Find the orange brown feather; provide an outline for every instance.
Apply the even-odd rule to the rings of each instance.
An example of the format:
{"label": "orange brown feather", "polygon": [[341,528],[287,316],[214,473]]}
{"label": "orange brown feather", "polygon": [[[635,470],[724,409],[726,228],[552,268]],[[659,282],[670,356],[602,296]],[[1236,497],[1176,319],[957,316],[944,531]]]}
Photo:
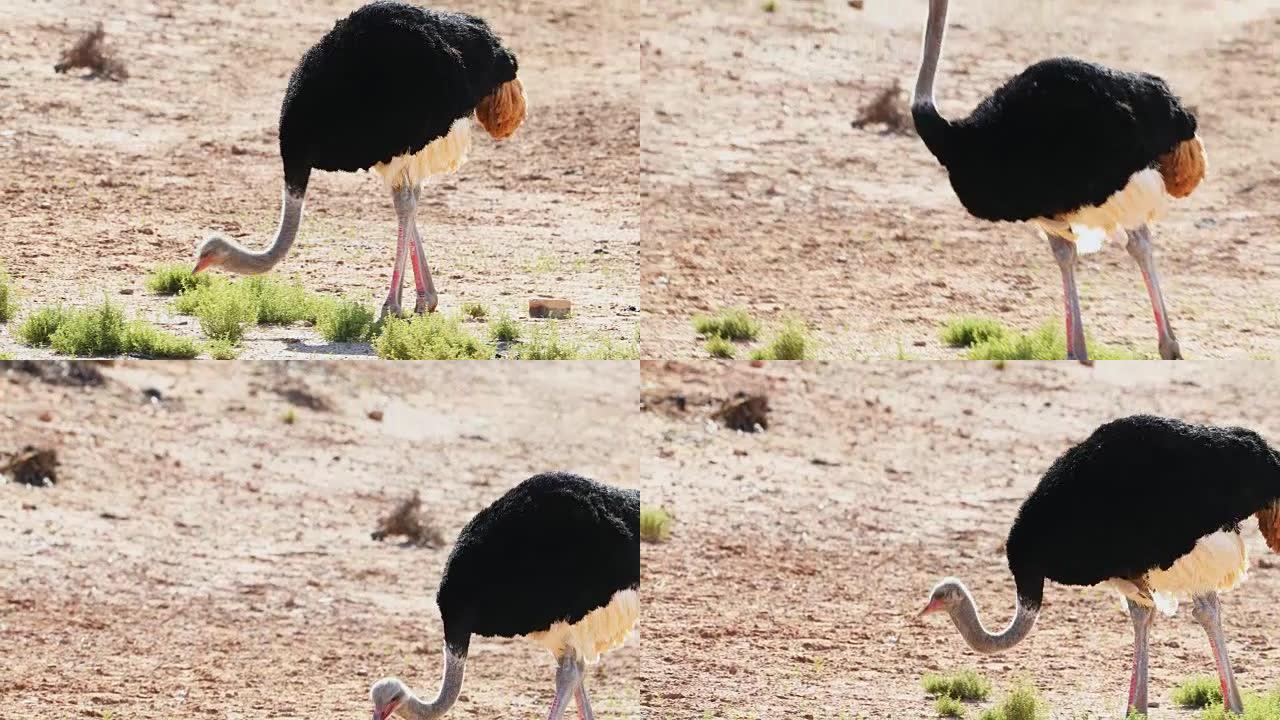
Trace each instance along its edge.
{"label": "orange brown feather", "polygon": [[1280,502],[1276,502],[1256,512],[1260,531],[1270,548],[1276,552],[1280,552]]}
{"label": "orange brown feather", "polygon": [[1176,198],[1182,198],[1190,195],[1204,178],[1207,168],[1207,161],[1204,147],[1199,137],[1197,136],[1190,140],[1184,141],[1172,150],[1159,158],[1158,165],[1168,194]]}
{"label": "orange brown feather", "polygon": [[476,118],[492,137],[499,140],[505,139],[514,133],[524,121],[526,116],[526,100],[522,84],[518,78],[503,84],[478,104],[475,110]]}

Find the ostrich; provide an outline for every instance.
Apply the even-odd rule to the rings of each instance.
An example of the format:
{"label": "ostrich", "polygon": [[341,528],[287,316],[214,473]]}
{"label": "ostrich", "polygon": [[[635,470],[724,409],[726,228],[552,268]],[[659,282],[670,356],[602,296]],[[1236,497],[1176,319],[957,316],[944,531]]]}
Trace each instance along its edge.
{"label": "ostrich", "polygon": [[463,528],[447,561],[436,598],[445,631],[443,684],[435,699],[424,703],[397,678],[386,678],[372,685],[373,720],[387,720],[393,713],[406,720],[427,720],[442,716],[458,698],[471,635],[511,637],[521,636],[550,651],[557,661],[556,692],[549,719],[561,718],[572,695],[583,720],[594,720],[583,681],[585,664],[623,643],[639,617],[639,492],[620,490],[568,473],[539,474],[522,482],[478,514]]}
{"label": "ostrich", "polygon": [[982,101],[969,117],[951,122],[939,114],[934,99],[934,83],[946,24],[947,0],[930,0],[921,64],[912,99],[913,123],[928,149],[947,170],[956,195],[970,214],[987,221],[1030,221],[1048,240],[1062,274],[1068,359],[1088,360],[1075,276],[1078,254],[1100,250],[1098,234],[1127,235],[1127,250],[1140,267],[1153,309],[1162,359],[1181,359],[1180,349],[1168,317],[1154,257],[1149,224],[1164,213],[1170,199],[1189,196],[1205,175],[1206,160],[1195,117],[1182,106],[1163,79],[1146,73],[1127,73],[1073,58],[1053,58],[1033,64]]}
{"label": "ostrich", "polygon": [[225,237],[214,235],[199,245],[195,273],[216,266],[241,274],[266,273],[284,258],[297,234],[311,169],[353,172],[367,168],[376,171],[391,194],[399,225],[395,263],[382,315],[400,315],[401,287],[406,255],[410,257],[417,293],[415,313],[433,312],[438,301],[415,218],[423,181],[432,175],[455,172],[464,164],[471,146],[470,119],[473,115],[496,140],[511,136],[525,119],[525,96],[517,74],[517,59],[481,18],[465,14],[430,10],[386,0],[363,6],[341,21],[302,56],[290,79],[279,118],[279,142],[285,180],[279,229],[269,247],[259,252],[246,249]]}
{"label": "ostrich", "polygon": [[1193,616],[1208,634],[1226,707],[1239,714],[1242,710],[1220,622],[1218,592],[1230,590],[1244,580],[1249,565],[1239,523],[1256,514],[1260,531],[1270,548],[1280,553],[1280,454],[1254,431],[1241,428],[1190,425],[1176,420],[1140,415],[1108,422],[1056,460],[1021,507],[1008,536],[1005,550],[1016,588],[1016,614],[1006,630],[991,634],[980,620],[972,595],[958,579],[946,578],[936,585],[921,615],[946,610],[968,645],[980,653],[998,653],[1014,646],[1029,634],[1041,608],[1045,579],[1068,585],[1108,585],[1122,595],[1136,631],[1128,709],[1147,713],[1148,632],[1156,609],[1172,616],[1180,598],[1191,598]]}

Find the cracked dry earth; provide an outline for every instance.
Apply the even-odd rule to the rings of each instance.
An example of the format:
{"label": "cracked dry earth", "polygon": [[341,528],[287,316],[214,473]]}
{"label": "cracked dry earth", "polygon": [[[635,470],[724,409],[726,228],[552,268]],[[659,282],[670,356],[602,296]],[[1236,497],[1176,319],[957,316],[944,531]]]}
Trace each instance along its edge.
{"label": "cracked dry earth", "polygon": [[[57,450],[60,480],[52,489],[0,483],[0,649],[0,716],[137,720],[183,718],[370,718],[369,684],[393,673],[427,696],[438,687],[443,636],[433,596],[453,538],[471,516],[521,479],[549,469],[564,468],[622,486],[636,486],[638,453],[615,439],[634,416],[638,382],[633,364],[537,364],[537,368],[450,363],[422,366],[243,363],[129,363],[106,368],[101,388],[47,385],[15,370],[0,371],[0,451],[32,444]],[[554,663],[549,655],[524,640],[473,638],[464,689],[449,718],[543,718],[554,693]],[[641,669],[638,637],[590,668],[587,680],[599,718],[640,718]],[[378,519],[415,489],[449,544],[433,550],[370,540]],[[331,408],[312,411],[310,398],[319,398]]]}
{"label": "cracked dry earth", "polygon": [[[938,337],[943,322],[960,315],[990,316],[1025,332],[1062,319],[1061,276],[1049,248],[1023,225],[986,223],[970,217],[955,198],[944,171],[917,137],[849,126],[861,109],[894,81],[910,89],[918,66],[926,2],[867,0],[860,11],[844,0],[781,1],[770,14],[757,2],[680,3],[658,0],[649,5],[656,15],[642,51],[646,100],[641,120],[645,239],[642,250],[643,358],[707,357],[689,322],[694,313],[742,305],[775,327],[790,315],[814,328],[821,358],[958,358]],[[1119,4],[1102,0],[975,0],[953,4],[936,93],[944,116],[961,118],[1004,80],[1045,56],[1076,55],[1117,67],[1160,73],[1197,113],[1211,164],[1208,180],[1153,230],[1172,324],[1188,358],[1244,358],[1280,355],[1280,175],[1280,104],[1280,6],[1273,0],[1215,3],[1208,0],[1140,0]],[[1154,324],[1139,271],[1122,246],[1109,242],[1099,254],[1083,257],[1078,277],[1085,326],[1093,340],[1158,358]]]}
{"label": "cracked dry earth", "polygon": [[[276,231],[282,182],[276,126],[288,75],[303,52],[361,1],[273,2],[126,0],[111,3],[0,1],[0,205],[0,262],[15,279],[25,310],[8,329],[0,325],[0,353],[36,358],[48,354],[18,345],[12,333],[27,311],[49,304],[84,306],[108,299],[174,333],[201,337],[196,320],[175,314],[169,299],[147,294],[142,279],[156,265],[189,262],[198,240],[216,231],[261,248]],[[431,4],[483,15],[519,56],[531,117],[516,135],[500,144],[477,131],[470,160],[458,174],[432,180],[425,186],[418,218],[440,299],[439,312],[454,312],[470,301],[523,318],[530,298],[544,295],[571,299],[574,316],[556,323],[561,335],[589,346],[634,342],[638,320],[639,204],[639,40],[627,30],[638,12],[631,3],[616,1],[445,2]],[[278,273],[318,293],[349,296],[377,309],[385,298],[394,257],[396,225],[392,205],[375,174],[313,173],[299,238]],[[243,358],[334,358],[372,354],[369,344],[327,344],[312,327],[259,328],[246,339]],[[131,75],[126,82],[89,80],[52,71],[63,49],[99,20]]]}
{"label": "cracked dry earth", "polygon": [[[949,574],[966,580],[989,627],[1003,627],[1013,613],[1013,585],[1002,546],[1017,508],[1055,457],[1107,419],[1149,411],[1194,421],[1251,426],[1274,441],[1280,434],[1280,377],[1263,365],[1107,363],[1091,369],[1069,364],[881,364],[836,367],[814,363],[749,368],[746,364],[644,362],[641,435],[650,452],[640,484],[645,503],[660,503],[677,517],[669,543],[642,546],[642,582],[646,590],[645,705],[651,718],[927,718],[936,714],[920,687],[921,674],[972,667],[995,682],[994,700],[1019,677],[1030,678],[1052,706],[1052,718],[1121,717],[1127,697],[1133,626],[1111,591],[1047,585],[1045,609],[1030,637],[1009,653],[982,657],[970,651],[945,616],[914,622],[936,580]],[[1251,564],[1248,581],[1223,597],[1224,626],[1241,689],[1262,693],[1280,686],[1279,612],[1280,558],[1266,549],[1252,518],[1244,524]],[[1158,617],[1151,634],[1151,718],[1193,718],[1171,702],[1173,687],[1190,676],[1215,674],[1209,644],[1185,604],[1174,618]],[[707,420],[709,410],[739,390],[766,393],[772,408],[766,433],[728,432]]]}

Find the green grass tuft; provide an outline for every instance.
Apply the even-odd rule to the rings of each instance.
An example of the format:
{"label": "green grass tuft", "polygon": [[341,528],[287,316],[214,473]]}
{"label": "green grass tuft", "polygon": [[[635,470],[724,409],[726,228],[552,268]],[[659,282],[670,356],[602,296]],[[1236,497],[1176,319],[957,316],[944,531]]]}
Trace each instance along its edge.
{"label": "green grass tuft", "polygon": [[765,0],[762,4],[762,11],[769,13],[773,13],[777,11],[778,7],[777,0]]}
{"label": "green grass tuft", "polygon": [[599,345],[582,354],[582,359],[591,360],[639,360],[639,348],[638,339],[629,342],[621,343],[615,342],[612,338],[604,337]]}
{"label": "green grass tuft", "polygon": [[125,324],[123,336],[124,353],[148,358],[167,359],[193,359],[199,355],[200,349],[193,340],[177,336],[164,332],[147,322],[140,320],[134,320]]}
{"label": "green grass tuft", "polygon": [[282,417],[282,422],[288,425],[292,425],[296,423],[297,419],[296,411],[292,408],[288,408]]}
{"label": "green grass tuft", "polygon": [[737,308],[725,309],[714,315],[696,315],[693,320],[694,329],[699,334],[709,338],[718,337],[727,340],[755,340],[761,329],[760,323],[751,317],[745,309]]}
{"label": "green grass tuft", "polygon": [[238,350],[236,346],[229,341],[221,340],[214,340],[206,343],[205,348],[210,357],[215,360],[234,360],[238,355]]}
{"label": "green grass tuft", "polygon": [[426,315],[416,316],[410,319],[390,318],[384,323],[381,333],[373,342],[374,351],[383,359],[406,360],[488,359],[493,356],[493,348],[463,330],[458,319],[433,313]]}
{"label": "green grass tuft", "polygon": [[730,341],[718,336],[713,336],[706,341],[705,348],[709,355],[714,358],[733,359],[736,354],[736,346]]}
{"label": "green grass tuft", "polygon": [[201,275],[193,274],[190,266],[173,264],[157,267],[145,278],[145,286],[150,292],[160,295],[179,295],[199,287],[209,285],[211,281],[209,275],[205,274]]}
{"label": "green grass tuft", "polygon": [[495,342],[511,342],[517,340],[521,337],[521,329],[518,323],[508,314],[504,313],[490,323],[488,330],[490,339]]}
{"label": "green grass tuft", "polygon": [[811,358],[813,342],[808,335],[808,329],[800,321],[787,321],[775,337],[765,346],[754,351],[751,355],[752,360],[805,360]]}
{"label": "green grass tuft", "polygon": [[980,720],[1045,720],[1048,716],[1048,709],[1046,703],[1040,699],[1033,686],[1026,682],[1018,682],[996,706],[988,709],[980,716]]}
{"label": "green grass tuft", "polygon": [[1223,704],[1223,698],[1218,681],[1214,678],[1207,676],[1198,676],[1182,682],[1173,692],[1173,702],[1181,708],[1200,709],[1215,704]]}
{"label": "green grass tuft", "polygon": [[580,349],[577,345],[562,340],[559,336],[558,329],[555,322],[550,322],[543,325],[534,327],[527,342],[519,346],[516,352],[516,359],[523,360],[569,360],[580,359]]}
{"label": "green grass tuft", "polygon": [[942,331],[941,338],[946,345],[953,347],[971,347],[975,345],[989,342],[1003,337],[1007,332],[1003,325],[994,319],[971,317],[961,317],[948,322]]}
{"label": "green grass tuft", "polygon": [[666,510],[659,506],[641,505],[640,528],[641,539],[646,542],[655,543],[665,542],[669,539],[671,527],[674,519]]}
{"label": "green grass tuft", "polygon": [[991,690],[991,683],[973,670],[966,669],[947,675],[927,675],[922,678],[922,686],[927,694],[943,697],[948,697],[959,700],[983,700],[987,698]]}
{"label": "green grass tuft", "polygon": [[461,308],[461,313],[465,316],[470,318],[479,320],[485,318],[489,312],[485,306],[478,303],[469,302],[463,304]]}
{"label": "green grass tuft", "polygon": [[10,361],[14,359],[13,356],[7,353],[0,353],[0,361]]}
{"label": "green grass tuft", "polygon": [[1244,706],[1244,713],[1239,715],[1228,712],[1221,703],[1210,706],[1197,715],[1200,720],[1280,720],[1280,690],[1276,690],[1264,695],[1246,693],[1242,698]]}
{"label": "green grass tuft", "polygon": [[49,346],[51,338],[60,326],[69,316],[69,311],[60,306],[41,307],[30,315],[16,331],[16,335],[21,343],[34,347],[45,347]]}
{"label": "green grass tuft", "polygon": [[323,338],[330,342],[364,342],[369,340],[372,335],[375,322],[373,311],[354,301],[344,300],[325,303],[323,308],[317,310],[316,327]]}
{"label": "green grass tuft", "polygon": [[198,320],[202,330],[209,338],[238,344],[248,330],[257,324],[259,313],[258,303],[253,294],[240,287],[229,285],[215,284],[179,296],[179,306],[188,298],[194,298],[195,306],[192,312]]}
{"label": "green grass tuft", "polygon": [[314,323],[323,303],[320,297],[311,293],[299,285],[287,284],[269,275],[246,277],[237,284],[254,299],[257,309],[257,322],[261,325],[289,325],[304,321]]}
{"label": "green grass tuft", "polygon": [[0,324],[5,324],[11,321],[16,314],[18,309],[16,297],[16,292],[13,288],[12,279],[2,267],[0,267]]}
{"label": "green grass tuft", "polygon": [[[1066,358],[1066,344],[1063,330],[1055,323],[1051,321],[1030,333],[1007,332],[1000,336],[974,345],[967,354],[968,359],[1005,361],[1014,360],[1060,360]],[[1142,359],[1142,356],[1125,349],[1111,347],[1090,342],[1086,340],[1090,357],[1094,360],[1125,360]]]}
{"label": "green grass tuft", "polygon": [[954,698],[944,695],[938,697],[935,702],[935,710],[939,717],[944,717],[963,718],[965,715],[965,708],[962,702]]}
{"label": "green grass tuft", "polygon": [[105,300],[103,304],[95,308],[73,311],[68,314],[49,338],[49,344],[55,352],[66,355],[104,357],[119,355],[124,351],[125,318],[122,308]]}

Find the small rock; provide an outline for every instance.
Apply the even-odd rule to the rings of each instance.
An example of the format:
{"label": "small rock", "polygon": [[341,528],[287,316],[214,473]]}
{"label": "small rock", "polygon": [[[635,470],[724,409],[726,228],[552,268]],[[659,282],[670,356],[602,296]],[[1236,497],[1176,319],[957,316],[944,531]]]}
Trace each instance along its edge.
{"label": "small rock", "polygon": [[368,418],[376,422],[380,422],[384,419],[384,414],[382,410],[373,410],[368,413]]}
{"label": "small rock", "polygon": [[39,420],[43,422],[48,422],[52,421],[53,417],[53,413],[49,410],[45,410],[38,415]]}
{"label": "small rock", "polygon": [[852,8],[858,10],[862,10],[864,7],[864,0],[848,0],[848,5]]}
{"label": "small rock", "polygon": [[571,303],[568,299],[547,298],[536,298],[529,301],[528,313],[531,318],[550,318],[561,319],[569,317],[572,307]]}
{"label": "small rock", "polygon": [[124,295],[134,295],[134,288],[122,288],[119,292],[119,294]]}

